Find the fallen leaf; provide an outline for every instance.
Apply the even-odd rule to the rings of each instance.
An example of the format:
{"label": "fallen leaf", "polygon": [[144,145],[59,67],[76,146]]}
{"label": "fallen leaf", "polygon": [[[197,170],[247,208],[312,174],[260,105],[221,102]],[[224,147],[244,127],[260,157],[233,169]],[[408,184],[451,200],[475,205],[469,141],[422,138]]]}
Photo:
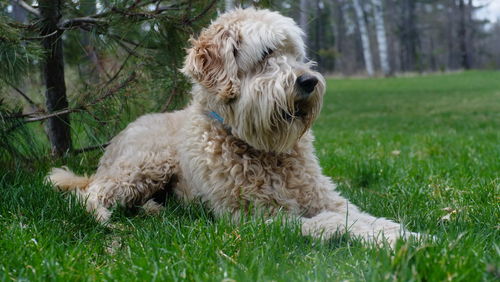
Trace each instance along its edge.
{"label": "fallen leaf", "polygon": [[401,152],[400,150],[393,150],[391,153],[392,155],[399,156]]}

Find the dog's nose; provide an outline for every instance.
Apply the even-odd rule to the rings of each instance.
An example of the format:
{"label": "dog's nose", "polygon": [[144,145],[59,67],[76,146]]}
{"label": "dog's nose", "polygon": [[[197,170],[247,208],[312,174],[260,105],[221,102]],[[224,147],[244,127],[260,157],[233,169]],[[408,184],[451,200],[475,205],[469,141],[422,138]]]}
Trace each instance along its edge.
{"label": "dog's nose", "polygon": [[306,93],[308,94],[312,92],[317,84],[318,83],[318,79],[314,76],[309,74],[302,74],[304,75],[300,75],[297,79],[296,82],[300,88],[302,90]]}

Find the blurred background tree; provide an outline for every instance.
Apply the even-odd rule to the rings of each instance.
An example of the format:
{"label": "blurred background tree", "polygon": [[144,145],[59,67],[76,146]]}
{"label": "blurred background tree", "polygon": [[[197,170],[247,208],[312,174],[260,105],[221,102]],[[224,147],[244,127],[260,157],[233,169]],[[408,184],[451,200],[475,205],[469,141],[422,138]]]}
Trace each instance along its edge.
{"label": "blurred background tree", "polygon": [[492,23],[477,16],[478,11],[487,8],[488,3],[468,0],[286,0],[102,0],[2,0],[0,5],[0,161],[6,163],[79,153],[101,148],[118,132],[139,115],[149,112],[168,111],[183,106],[188,99],[189,82],[179,72],[189,37],[194,35],[221,12],[240,6],[267,7],[294,18],[307,33],[308,57],[318,62],[318,69],[326,74],[349,75],[390,75],[407,72],[426,72],[500,68],[500,22]]}

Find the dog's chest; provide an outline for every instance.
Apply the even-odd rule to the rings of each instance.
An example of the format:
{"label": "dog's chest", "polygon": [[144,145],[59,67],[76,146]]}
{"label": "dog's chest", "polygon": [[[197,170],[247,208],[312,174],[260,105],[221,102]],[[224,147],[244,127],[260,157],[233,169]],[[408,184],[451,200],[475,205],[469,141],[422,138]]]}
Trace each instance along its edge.
{"label": "dog's chest", "polygon": [[192,155],[192,164],[197,167],[191,166],[192,176],[197,194],[215,208],[219,205],[231,206],[238,210],[244,205],[253,204],[270,207],[288,207],[297,206],[297,200],[304,191],[313,184],[314,180],[306,164],[308,160],[295,149],[285,155],[259,151],[252,148],[244,142],[232,136],[218,132],[203,132],[200,149],[197,153]]}

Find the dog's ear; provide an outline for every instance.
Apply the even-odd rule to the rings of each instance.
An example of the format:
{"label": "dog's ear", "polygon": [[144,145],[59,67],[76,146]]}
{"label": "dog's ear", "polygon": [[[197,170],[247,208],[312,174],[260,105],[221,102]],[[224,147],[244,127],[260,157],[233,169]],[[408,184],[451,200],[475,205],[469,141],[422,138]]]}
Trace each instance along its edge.
{"label": "dog's ear", "polygon": [[203,30],[198,39],[190,39],[192,46],[188,51],[182,72],[191,77],[209,90],[214,92],[222,99],[227,102],[237,96],[239,92],[238,65],[237,67],[236,59],[238,44],[238,34],[223,26],[213,26],[209,29]]}

